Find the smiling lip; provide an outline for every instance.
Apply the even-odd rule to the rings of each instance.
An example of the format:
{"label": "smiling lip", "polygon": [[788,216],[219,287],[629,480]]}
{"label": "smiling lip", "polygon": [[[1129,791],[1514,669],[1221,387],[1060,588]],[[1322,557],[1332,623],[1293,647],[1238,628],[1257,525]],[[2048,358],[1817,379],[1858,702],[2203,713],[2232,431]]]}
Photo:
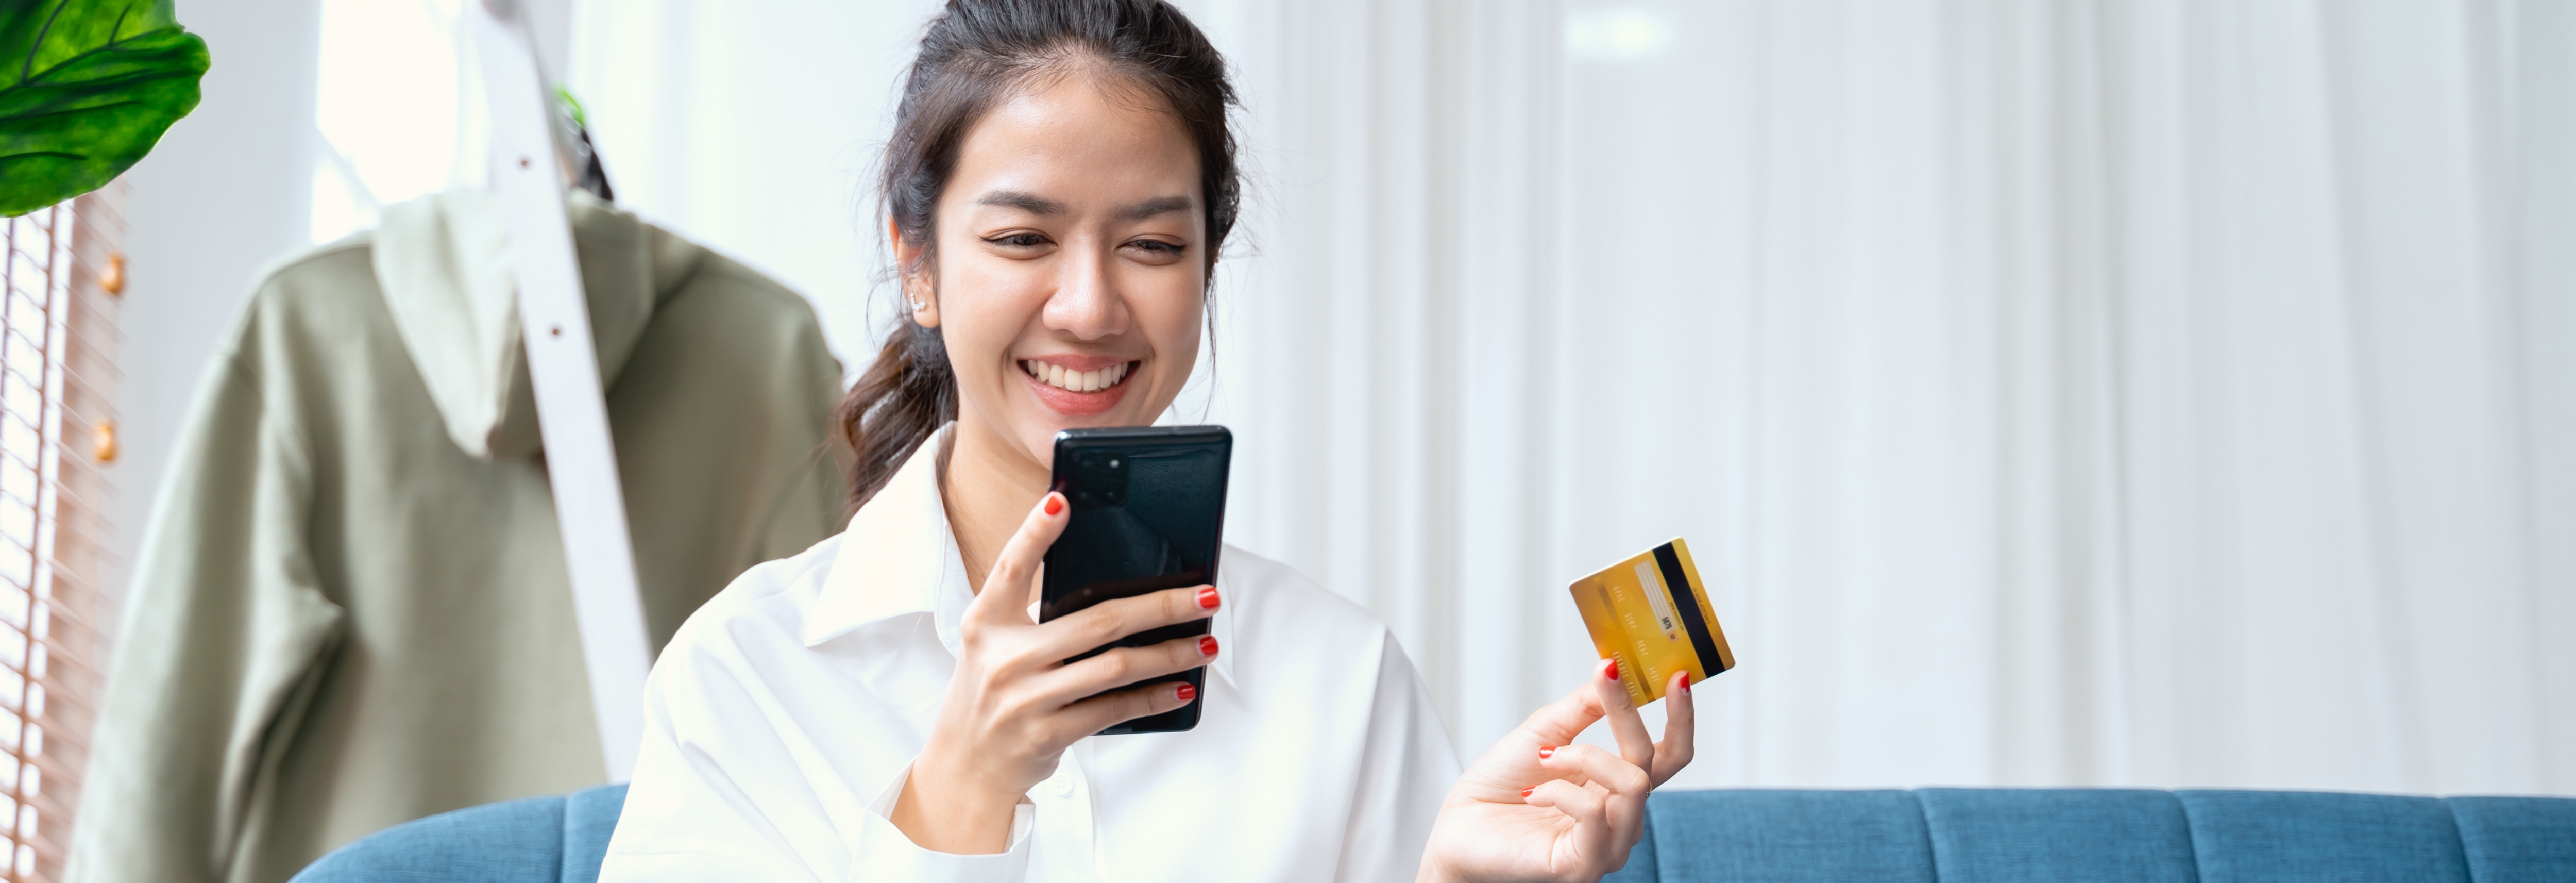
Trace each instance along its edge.
{"label": "smiling lip", "polygon": [[1017,367],[1035,396],[1050,409],[1066,416],[1092,416],[1111,410],[1122,400],[1127,388],[1126,382],[1141,365],[1141,360],[1126,360],[1097,356],[1056,355],[1017,361]]}

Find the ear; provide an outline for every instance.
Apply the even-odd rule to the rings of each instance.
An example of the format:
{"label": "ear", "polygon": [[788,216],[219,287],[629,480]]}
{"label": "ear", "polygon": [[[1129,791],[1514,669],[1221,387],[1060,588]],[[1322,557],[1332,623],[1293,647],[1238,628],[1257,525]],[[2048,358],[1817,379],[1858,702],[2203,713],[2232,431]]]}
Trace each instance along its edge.
{"label": "ear", "polygon": [[935,287],[929,268],[916,265],[925,250],[922,244],[907,242],[893,219],[888,218],[887,233],[895,257],[900,290],[914,323],[925,328],[937,327],[939,318]]}

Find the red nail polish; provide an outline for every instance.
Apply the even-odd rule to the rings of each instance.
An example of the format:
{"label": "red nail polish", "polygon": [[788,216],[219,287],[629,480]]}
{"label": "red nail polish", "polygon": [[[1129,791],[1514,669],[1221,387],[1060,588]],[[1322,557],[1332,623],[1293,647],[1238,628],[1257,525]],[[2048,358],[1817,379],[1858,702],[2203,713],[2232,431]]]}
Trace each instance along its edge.
{"label": "red nail polish", "polygon": [[1050,494],[1044,505],[1044,512],[1051,517],[1062,513],[1064,505],[1061,497]]}
{"label": "red nail polish", "polygon": [[1556,746],[1542,746],[1538,752],[1540,758],[1545,759],[1550,758],[1556,750]]}
{"label": "red nail polish", "polygon": [[1202,636],[1198,642],[1198,648],[1203,656],[1213,656],[1217,654],[1219,646],[1218,641],[1211,636]]}
{"label": "red nail polish", "polygon": [[1187,703],[1193,700],[1197,691],[1195,687],[1185,682],[1177,686],[1176,695],[1182,703]]}
{"label": "red nail polish", "polygon": [[1522,789],[1520,793],[1525,798],[1529,797],[1535,790],[1535,786]]}
{"label": "red nail polish", "polygon": [[1685,671],[1681,676],[1679,687],[1679,692],[1687,694],[1691,692],[1691,676]]}
{"label": "red nail polish", "polygon": [[1618,662],[1615,658],[1605,659],[1602,671],[1604,679],[1617,681],[1620,677]]}
{"label": "red nail polish", "polygon": [[1204,609],[1215,609],[1220,605],[1221,599],[1218,590],[1212,585],[1201,589],[1197,594],[1196,599],[1199,606]]}

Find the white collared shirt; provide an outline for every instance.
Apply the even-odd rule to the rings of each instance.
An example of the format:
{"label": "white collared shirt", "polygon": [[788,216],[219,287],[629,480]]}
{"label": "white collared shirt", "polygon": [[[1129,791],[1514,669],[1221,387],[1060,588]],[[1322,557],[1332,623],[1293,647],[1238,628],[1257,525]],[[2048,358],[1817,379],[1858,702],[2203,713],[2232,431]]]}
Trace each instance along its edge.
{"label": "white collared shirt", "polygon": [[965,857],[920,849],[887,820],[912,762],[926,743],[952,673],[970,587],[940,497],[938,473],[946,430],[919,450],[838,537],[748,571],[685,622],[658,659],[646,686],[646,740],[600,879],[604,883],[689,880],[1410,881],[1440,803],[1460,769],[1418,675],[1392,635],[1371,615],[1280,564],[1227,547],[1217,581],[1225,603],[1210,624],[1222,650],[1207,676],[1202,721],[1190,732],[1088,737],[1078,742],[1019,808],[1006,853]]}

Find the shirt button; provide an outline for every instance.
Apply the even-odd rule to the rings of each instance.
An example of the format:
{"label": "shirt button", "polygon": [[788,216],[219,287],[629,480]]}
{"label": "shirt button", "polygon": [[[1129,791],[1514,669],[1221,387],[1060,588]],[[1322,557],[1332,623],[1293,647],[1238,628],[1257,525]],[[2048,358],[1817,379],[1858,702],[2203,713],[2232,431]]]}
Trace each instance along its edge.
{"label": "shirt button", "polygon": [[1074,784],[1070,776],[1059,776],[1051,785],[1052,792],[1059,797],[1066,797],[1071,795],[1074,789]]}

